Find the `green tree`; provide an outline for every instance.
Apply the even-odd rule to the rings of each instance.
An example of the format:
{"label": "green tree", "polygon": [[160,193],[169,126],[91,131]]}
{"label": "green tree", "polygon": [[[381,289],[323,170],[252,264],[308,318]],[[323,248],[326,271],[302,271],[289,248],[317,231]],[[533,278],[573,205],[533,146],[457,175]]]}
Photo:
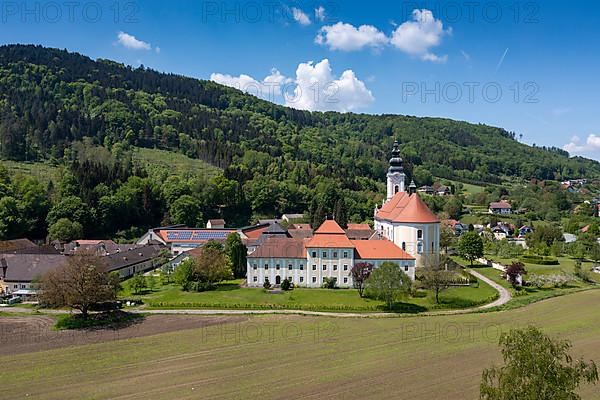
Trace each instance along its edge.
{"label": "green tree", "polygon": [[334,220],[343,228],[347,228],[348,218],[348,211],[343,197],[340,197],[336,202],[334,208]]}
{"label": "green tree", "polygon": [[181,286],[183,290],[189,290],[189,284],[193,278],[193,274],[194,262],[192,258],[188,258],[177,265],[173,273],[173,281],[177,284]]}
{"label": "green tree", "polygon": [[401,299],[406,297],[410,292],[412,284],[411,278],[403,272],[398,264],[390,262],[384,262],[372,272],[366,282],[366,291],[368,296],[385,302],[386,306],[389,310],[393,309],[395,303]]}
{"label": "green tree", "polygon": [[22,216],[21,211],[15,198],[8,196],[0,199],[0,239],[4,240],[17,238],[23,235],[25,230],[24,222]]}
{"label": "green tree", "polygon": [[183,224],[189,227],[195,227],[203,225],[203,217],[199,200],[189,195],[183,195],[173,202],[169,209],[169,213],[171,220],[174,224]]}
{"label": "green tree", "polygon": [[137,272],[130,280],[130,287],[133,293],[134,294],[138,294],[148,287],[147,286],[147,285],[145,277],[141,274]]}
{"label": "green tree", "polygon": [[434,291],[436,304],[439,304],[439,294],[443,291],[448,289],[452,285],[454,277],[454,272],[446,270],[446,265],[447,261],[443,257],[438,264],[429,265],[421,269],[420,273],[418,278],[424,288]]}
{"label": "green tree", "polygon": [[458,251],[459,255],[469,261],[472,267],[474,261],[478,258],[483,257],[484,253],[484,247],[483,240],[476,231],[471,231],[462,235],[460,239],[458,247]]}
{"label": "green tree", "polygon": [[81,224],[77,222],[73,222],[67,218],[62,218],[49,227],[49,240],[58,240],[65,243],[69,242],[73,240],[83,238],[83,228]]}
{"label": "green tree", "polygon": [[84,318],[88,318],[88,312],[94,304],[116,300],[120,285],[118,275],[109,273],[103,260],[92,252],[79,252],[73,256],[69,256],[65,264],[45,274],[40,283],[40,302],[49,306],[60,307],[66,306],[80,310]]}
{"label": "green tree", "polygon": [[553,339],[546,335],[534,326],[523,329],[514,329],[507,333],[502,334],[499,341],[504,362],[504,366],[494,366],[483,371],[480,389],[480,399],[491,400],[573,400],[581,398],[576,392],[581,383],[594,383],[598,381],[598,371],[594,361],[586,362],[582,359],[574,360],[569,353],[571,345],[568,341]]}
{"label": "green tree", "polygon": [[225,244],[224,249],[225,253],[229,259],[233,270],[234,277],[237,279],[244,278],[246,274],[247,270],[247,250],[246,246],[242,242],[240,236],[235,232],[228,235]]}

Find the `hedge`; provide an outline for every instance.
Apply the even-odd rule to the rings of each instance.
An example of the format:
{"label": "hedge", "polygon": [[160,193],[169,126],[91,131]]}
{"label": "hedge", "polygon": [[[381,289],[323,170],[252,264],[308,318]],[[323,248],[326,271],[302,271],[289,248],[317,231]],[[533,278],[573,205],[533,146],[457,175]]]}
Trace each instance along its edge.
{"label": "hedge", "polygon": [[540,265],[559,265],[559,263],[558,259],[551,257],[547,257],[531,255],[524,255],[519,259],[524,263],[528,263]]}

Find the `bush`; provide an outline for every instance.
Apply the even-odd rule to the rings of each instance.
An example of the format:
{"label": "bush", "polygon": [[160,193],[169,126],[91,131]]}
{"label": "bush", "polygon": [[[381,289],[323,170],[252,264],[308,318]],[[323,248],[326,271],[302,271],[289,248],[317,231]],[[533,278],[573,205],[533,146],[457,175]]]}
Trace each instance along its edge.
{"label": "bush", "polygon": [[291,289],[291,283],[288,279],[284,279],[281,283],[280,287],[281,287],[282,290],[287,291]]}
{"label": "bush", "polygon": [[335,277],[326,277],[328,278],[324,278],[324,282],[322,286],[323,288],[328,289],[336,289],[337,287],[337,278]]}
{"label": "bush", "polygon": [[520,259],[521,262],[539,265],[559,265],[559,261],[556,258],[552,257],[545,256],[529,255],[523,255]]}
{"label": "bush", "polygon": [[263,284],[263,288],[267,290],[268,290],[272,287],[271,286],[270,282],[268,278],[265,278],[265,280]]}

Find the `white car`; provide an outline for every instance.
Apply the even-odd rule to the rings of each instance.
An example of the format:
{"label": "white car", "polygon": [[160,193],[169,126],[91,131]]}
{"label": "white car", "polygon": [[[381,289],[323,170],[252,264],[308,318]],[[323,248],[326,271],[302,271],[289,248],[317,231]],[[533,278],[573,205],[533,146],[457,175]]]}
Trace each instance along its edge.
{"label": "white car", "polygon": [[600,266],[596,266],[598,267],[595,267],[591,270],[596,273],[600,273]]}

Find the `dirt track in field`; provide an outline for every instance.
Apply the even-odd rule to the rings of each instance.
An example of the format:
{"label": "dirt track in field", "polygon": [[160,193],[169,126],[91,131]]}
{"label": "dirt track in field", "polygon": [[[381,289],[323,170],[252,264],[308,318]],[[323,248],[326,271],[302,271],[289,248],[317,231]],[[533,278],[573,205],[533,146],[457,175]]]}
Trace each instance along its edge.
{"label": "dirt track in field", "polygon": [[139,322],[121,329],[107,329],[58,331],[54,330],[55,319],[47,316],[30,316],[0,317],[0,355],[13,355],[47,350],[71,346],[105,342],[150,336],[168,332],[199,328],[207,326],[225,324],[245,321],[248,317],[226,316],[160,315],[151,315]]}

